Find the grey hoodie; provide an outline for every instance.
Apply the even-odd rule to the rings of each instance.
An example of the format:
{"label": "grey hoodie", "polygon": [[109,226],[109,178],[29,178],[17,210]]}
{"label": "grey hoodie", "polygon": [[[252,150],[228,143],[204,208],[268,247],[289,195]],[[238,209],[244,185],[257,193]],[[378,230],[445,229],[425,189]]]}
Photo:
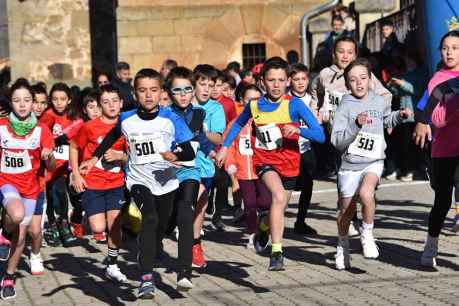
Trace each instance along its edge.
{"label": "grey hoodie", "polygon": [[[386,101],[383,97],[376,94],[370,90],[367,101],[364,101],[348,94],[344,95],[342,100],[337,110],[331,134],[331,142],[342,154],[342,162],[340,170],[353,170],[357,171],[362,170],[374,162],[383,162],[385,155],[386,144],[384,140],[384,128],[392,128],[402,123],[402,118],[398,111],[391,112],[391,104]],[[360,129],[356,123],[356,119],[359,114],[365,112],[368,114],[372,122],[364,125]]]}

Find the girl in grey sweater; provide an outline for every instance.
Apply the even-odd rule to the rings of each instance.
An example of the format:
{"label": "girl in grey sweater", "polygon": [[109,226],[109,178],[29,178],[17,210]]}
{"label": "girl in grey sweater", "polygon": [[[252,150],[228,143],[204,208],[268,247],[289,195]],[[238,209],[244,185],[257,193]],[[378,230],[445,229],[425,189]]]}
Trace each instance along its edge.
{"label": "girl in grey sweater", "polygon": [[336,258],[336,268],[340,270],[350,268],[350,263],[348,233],[350,221],[356,210],[356,205],[358,198],[362,204],[362,211],[363,219],[361,231],[361,241],[365,258],[376,258],[380,255],[373,236],[373,225],[375,206],[374,194],[383,170],[384,153],[386,146],[384,139],[384,129],[394,127],[402,122],[404,118],[410,117],[412,113],[409,109],[404,109],[391,113],[391,105],[380,96],[369,90],[369,85],[371,77],[370,66],[366,59],[357,59],[346,68],[344,74],[346,85],[352,93],[344,96],[337,110],[331,136],[331,142],[340,153],[342,162],[338,174],[338,186],[340,206],[340,212],[337,220],[339,236]]}

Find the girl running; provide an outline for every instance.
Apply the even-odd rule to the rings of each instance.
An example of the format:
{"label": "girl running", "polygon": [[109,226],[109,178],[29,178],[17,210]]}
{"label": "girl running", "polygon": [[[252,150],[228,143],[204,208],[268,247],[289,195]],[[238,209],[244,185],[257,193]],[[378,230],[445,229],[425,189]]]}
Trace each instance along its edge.
{"label": "girl running", "polygon": [[[267,215],[271,204],[271,195],[268,189],[262,181],[257,177],[252,157],[253,151],[251,144],[252,127],[253,119],[249,119],[246,125],[242,128],[240,133],[235,139],[232,144],[228,149],[227,157],[225,163],[225,168],[230,176],[235,176],[239,185],[244,203],[244,208],[245,220],[247,224],[249,233],[249,241],[247,245],[248,248],[254,248],[254,237],[258,230],[258,212],[260,216]],[[248,84],[241,84],[242,88],[240,91],[240,100],[246,105],[253,101],[257,101],[262,95],[261,90],[254,85]],[[260,227],[268,227],[265,223],[260,222]],[[224,136],[226,136],[230,128],[228,128]],[[234,120],[229,125],[231,128]]]}
{"label": "girl running", "polygon": [[[34,213],[39,192],[39,172],[42,160],[46,162],[46,167],[51,170],[55,165],[53,154],[53,148],[54,144],[52,134],[44,124],[38,122],[33,110],[34,91],[26,81],[18,81],[11,87],[11,103],[12,111],[7,118],[0,118],[0,145],[1,149],[0,174],[0,191],[3,197],[4,216],[3,220],[2,233],[4,237],[0,243],[0,260],[4,261],[8,260],[6,271],[1,281],[0,298],[5,299],[13,299],[16,295],[14,276],[24,248],[25,242],[26,228],[30,223]],[[11,248],[12,252],[9,258]]]}
{"label": "girl running", "polygon": [[[313,115],[301,100],[286,95],[288,80],[288,65],[283,59],[274,57],[264,63],[262,73],[262,81],[267,91],[266,95],[249,103],[233,124],[216,158],[217,164],[222,167],[227,155],[228,148],[249,120],[253,117],[254,131],[251,138],[251,143],[254,150],[253,159],[257,174],[262,180],[270,191],[272,196],[272,201],[269,218],[269,229],[271,234],[272,246],[269,268],[270,271],[276,271],[283,270],[282,240],[284,228],[284,213],[296,183],[296,179],[299,173],[300,155],[298,144],[299,136],[315,141],[323,142],[325,137],[322,129]],[[257,239],[255,235],[255,245],[259,241],[267,241],[269,236],[267,228],[262,228]],[[300,128],[300,119],[304,120],[308,128]]]}
{"label": "girl running", "polygon": [[346,84],[351,93],[344,95],[336,113],[331,136],[331,142],[341,154],[341,164],[338,174],[338,190],[341,206],[337,221],[338,226],[339,238],[335,260],[337,269],[342,270],[350,267],[349,243],[348,234],[350,222],[356,211],[356,205],[358,198],[362,204],[362,212],[363,218],[361,234],[361,241],[365,258],[376,258],[380,255],[373,236],[373,228],[375,205],[374,193],[383,171],[386,144],[384,140],[384,129],[394,127],[413,114],[409,109],[391,112],[391,105],[385,101],[383,97],[376,95],[370,88],[371,73],[369,62],[365,59],[357,59],[348,65],[344,72],[344,76]]}
{"label": "girl running", "polygon": [[105,153],[120,137],[124,136],[129,147],[129,159],[127,171],[126,184],[135,203],[138,207],[142,214],[142,224],[138,239],[139,245],[139,252],[138,256],[141,272],[141,283],[139,288],[138,297],[145,299],[154,297],[155,285],[152,272],[158,260],[161,241],[165,234],[173,206],[175,192],[179,185],[173,163],[179,161],[192,161],[196,156],[190,141],[194,137],[183,119],[168,109],[159,106],[162,83],[161,75],[153,69],[142,69],[137,74],[134,81],[134,87],[139,105],[138,109],[122,113],[117,124],[94,152],[94,157],[82,163],[80,167],[80,174],[86,175]]}

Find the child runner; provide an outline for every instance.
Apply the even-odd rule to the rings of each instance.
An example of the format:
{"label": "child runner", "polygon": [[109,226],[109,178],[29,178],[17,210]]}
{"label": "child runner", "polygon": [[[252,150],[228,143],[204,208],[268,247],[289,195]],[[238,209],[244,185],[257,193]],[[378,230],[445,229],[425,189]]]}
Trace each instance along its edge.
{"label": "child runner", "polygon": [[175,191],[179,186],[179,182],[176,177],[176,169],[172,163],[178,161],[191,161],[196,157],[190,141],[193,137],[184,120],[168,109],[159,106],[162,83],[162,79],[159,73],[152,69],[142,69],[136,75],[134,82],[135,91],[139,105],[138,109],[122,113],[119,118],[118,123],[94,152],[94,157],[81,164],[80,171],[85,176],[104,154],[120,137],[124,136],[129,147],[129,156],[126,183],[132,197],[142,214],[142,224],[138,239],[139,245],[139,252],[138,256],[141,272],[141,283],[139,288],[138,297],[143,299],[155,297],[155,284],[152,273],[158,259],[161,241],[166,231],[173,206]]}
{"label": "child runner", "polygon": [[[300,156],[298,144],[299,135],[311,140],[321,142],[325,140],[323,131],[314,116],[300,99],[285,95],[289,81],[288,76],[288,64],[283,59],[277,57],[269,59],[263,66],[262,78],[267,94],[256,101],[251,101],[233,124],[216,159],[220,167],[226,158],[228,148],[249,119],[253,117],[255,134],[251,138],[251,142],[254,152],[253,159],[257,174],[262,180],[270,191],[272,196],[272,202],[269,217],[269,227],[272,243],[272,247],[269,267],[269,271],[276,271],[283,270],[282,239],[284,228],[284,213],[287,206],[299,172]],[[265,225],[255,237],[255,245],[261,242],[266,246],[268,239],[268,229]],[[300,128],[300,118],[304,120],[308,128]]]}
{"label": "child runner", "polygon": [[[205,110],[205,117],[203,127],[206,136],[213,145],[220,145],[222,140],[222,136],[225,129],[226,123],[224,110],[220,103],[210,98],[211,93],[217,78],[217,71],[213,66],[204,64],[205,65],[198,65],[194,70],[194,83],[195,89],[194,104],[199,106]],[[193,258],[192,262],[194,267],[205,267],[206,263],[201,244],[201,233],[208,200],[208,195],[213,186],[214,181],[215,167],[213,161],[201,151],[197,152],[197,165],[200,170],[201,182],[198,198],[198,203],[195,212],[194,224],[193,229],[194,234],[193,251]]]}
{"label": "child runner", "polygon": [[[49,243],[59,245],[61,241],[66,246],[76,239],[72,233],[68,219],[68,181],[69,167],[68,163],[69,153],[69,137],[65,134],[69,133],[73,136],[75,132],[81,125],[82,121],[79,117],[79,112],[74,102],[72,102],[72,97],[70,88],[65,83],[55,83],[50,91],[51,103],[51,108],[46,111],[40,119],[52,132],[55,138],[56,145],[54,155],[57,161],[56,169],[48,175],[46,186],[48,224],[49,226]],[[58,216],[57,223],[54,213]]]}
{"label": "child runner", "polygon": [[[177,224],[179,229],[178,244],[178,253],[177,288],[180,290],[187,290],[193,287],[191,279],[193,236],[193,225],[194,209],[196,205],[198,196],[200,181],[200,172],[194,160],[193,161],[181,163],[181,167],[177,169],[177,177],[180,183],[175,199],[171,222],[169,229],[173,229]],[[194,150],[199,149],[203,154],[207,155],[213,150],[214,146],[207,138],[203,129],[203,124],[205,116],[205,112],[201,107],[192,105],[191,102],[194,96],[193,75],[192,71],[184,67],[178,67],[171,70],[168,76],[166,87],[169,94],[170,98],[173,103],[170,107],[172,111],[184,119],[194,136],[192,143]]]}
{"label": "child runner", "polygon": [[[271,203],[271,196],[269,191],[263,182],[257,177],[252,158],[253,154],[253,150],[251,145],[252,125],[253,120],[249,119],[247,123],[241,130],[239,134],[228,149],[227,157],[225,163],[225,168],[229,175],[236,179],[241,190],[244,206],[245,220],[247,224],[249,233],[249,241],[246,248],[254,248],[254,238],[258,228],[258,213],[262,216],[268,213]],[[253,101],[257,101],[262,95],[261,90],[252,84],[241,83],[242,88],[240,91],[241,101],[246,105]],[[229,125],[224,136],[226,136],[234,120]]]}
{"label": "child runner", "polygon": [[[459,97],[459,84],[458,80],[459,74],[459,31],[451,31],[443,36],[440,45],[441,58],[445,68],[438,71],[429,82],[428,89],[430,96],[428,104],[424,111],[425,123],[429,123],[430,119],[435,127],[431,153],[433,166],[433,185],[435,193],[434,205],[429,216],[428,233],[421,259],[422,266],[436,267],[436,258],[438,254],[438,238],[451,205],[451,197],[453,187],[459,188],[459,144],[457,140],[458,122],[456,115],[458,110],[457,105]],[[455,201],[458,202],[458,196]]]}
{"label": "child runner", "polygon": [[[1,282],[0,298],[5,299],[13,299],[16,295],[14,276],[24,248],[25,242],[26,228],[30,223],[35,210],[37,198],[40,191],[39,182],[39,171],[41,164],[41,160],[45,160],[47,168],[52,168],[55,164],[52,152],[54,144],[52,134],[44,124],[37,123],[37,119],[32,111],[33,107],[34,91],[26,81],[15,82],[11,89],[11,103],[12,111],[7,118],[0,118],[0,134],[1,152],[0,191],[4,197],[2,202],[5,214],[3,220],[2,233],[5,238],[0,243],[0,259],[4,261],[8,260],[6,271]],[[10,249],[13,251],[9,258]]]}
{"label": "child runner", "polygon": [[86,175],[82,176],[79,171],[79,160],[86,160],[91,158],[96,148],[116,124],[122,107],[122,102],[119,91],[112,85],[102,85],[100,89],[98,102],[102,112],[101,116],[86,122],[72,141],[70,145],[70,161],[73,177],[73,186],[78,193],[82,193],[82,205],[86,213],[93,233],[104,233],[108,224],[108,253],[106,273],[107,278],[117,282],[126,282],[127,278],[120,270],[117,264],[118,251],[121,244],[121,217],[120,212],[124,204],[124,164],[127,160],[126,145],[124,138],[120,138],[104,155],[103,159]]}
{"label": "child runner", "polygon": [[[301,235],[314,235],[318,232],[313,228],[305,223],[305,221],[311,201],[313,188],[313,178],[316,161],[315,155],[310,141],[300,136],[299,143],[299,147],[301,155],[300,172],[295,189],[301,191],[298,205],[298,209],[296,221],[294,225],[294,232]],[[290,95],[296,97],[302,101],[307,107],[311,109],[311,96],[306,92],[309,84],[309,72],[307,67],[302,64],[295,64],[290,67],[290,74],[291,86]],[[304,122],[300,121],[303,127],[305,126]]]}
{"label": "child runner", "polygon": [[348,65],[344,72],[346,84],[351,93],[344,95],[336,113],[331,136],[331,142],[342,155],[341,165],[338,174],[338,189],[341,206],[337,221],[338,226],[339,238],[335,260],[337,269],[342,270],[350,267],[350,263],[348,231],[351,220],[356,211],[356,205],[358,198],[362,204],[362,211],[363,219],[360,238],[365,258],[376,258],[380,255],[373,236],[373,228],[375,205],[374,193],[383,171],[386,145],[384,138],[384,128],[392,128],[401,123],[404,118],[410,117],[412,113],[409,109],[391,112],[391,104],[370,90],[371,73],[369,61],[359,58]]}

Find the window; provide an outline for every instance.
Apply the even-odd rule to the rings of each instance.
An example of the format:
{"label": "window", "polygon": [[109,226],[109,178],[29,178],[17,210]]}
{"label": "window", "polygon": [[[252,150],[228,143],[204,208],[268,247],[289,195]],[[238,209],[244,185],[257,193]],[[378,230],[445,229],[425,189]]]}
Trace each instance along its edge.
{"label": "window", "polygon": [[243,64],[244,68],[249,69],[250,69],[257,64],[262,63],[266,60],[266,47],[265,43],[258,43],[256,44],[243,44]]}

